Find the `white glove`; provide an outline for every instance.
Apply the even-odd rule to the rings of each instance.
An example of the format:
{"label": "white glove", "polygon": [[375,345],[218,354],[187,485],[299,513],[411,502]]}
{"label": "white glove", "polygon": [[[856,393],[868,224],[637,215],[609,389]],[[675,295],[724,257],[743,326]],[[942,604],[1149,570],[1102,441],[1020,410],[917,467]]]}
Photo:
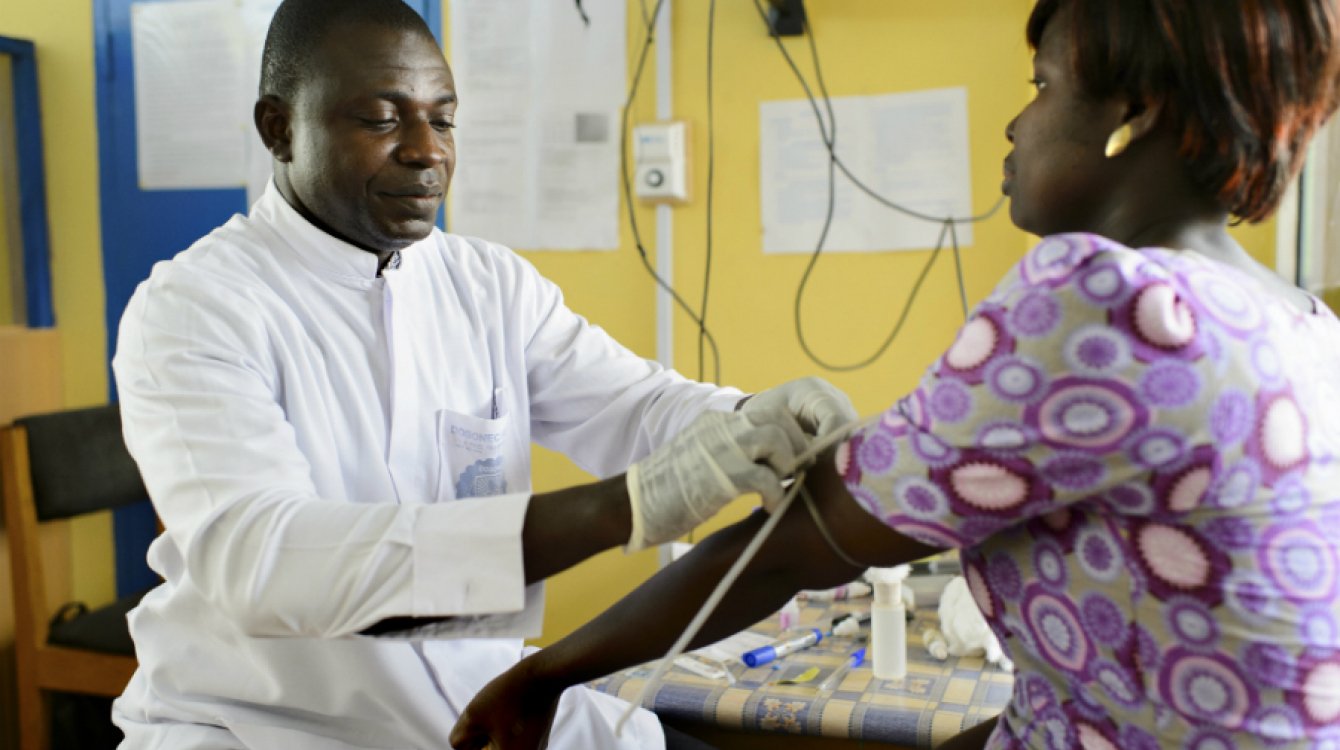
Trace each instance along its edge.
{"label": "white glove", "polygon": [[797,446],[785,430],[774,424],[756,425],[742,413],[705,412],[683,431],[643,460],[629,468],[626,479],[632,510],[632,533],[624,552],[630,553],[679,538],[702,523],[735,498],[755,491],[773,506],[783,498],[782,472],[789,470],[803,444]]}
{"label": "white glove", "polygon": [[759,393],[746,400],[741,410],[756,425],[775,424],[790,432],[794,429],[791,425],[797,425],[804,434],[820,438],[857,420],[859,416],[847,395],[821,378],[811,376],[792,381]]}

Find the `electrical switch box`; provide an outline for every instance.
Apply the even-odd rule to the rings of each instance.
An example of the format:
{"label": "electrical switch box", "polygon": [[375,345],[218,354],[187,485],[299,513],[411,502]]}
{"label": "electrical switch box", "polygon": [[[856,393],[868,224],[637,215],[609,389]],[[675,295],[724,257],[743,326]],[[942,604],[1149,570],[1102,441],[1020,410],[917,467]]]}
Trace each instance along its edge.
{"label": "electrical switch box", "polygon": [[634,192],[640,200],[647,203],[686,203],[689,199],[690,174],[689,165],[690,146],[688,122],[683,121],[672,121],[641,125],[634,127]]}

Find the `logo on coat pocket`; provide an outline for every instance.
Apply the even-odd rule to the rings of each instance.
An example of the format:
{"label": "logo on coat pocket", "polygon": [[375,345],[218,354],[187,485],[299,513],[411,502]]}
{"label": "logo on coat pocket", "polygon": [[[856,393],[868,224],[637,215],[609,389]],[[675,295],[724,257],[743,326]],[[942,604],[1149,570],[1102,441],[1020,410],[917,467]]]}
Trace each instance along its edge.
{"label": "logo on coat pocket", "polygon": [[455,495],[457,499],[494,496],[507,493],[507,486],[504,473],[504,462],[502,456],[476,461],[462,472],[455,486]]}

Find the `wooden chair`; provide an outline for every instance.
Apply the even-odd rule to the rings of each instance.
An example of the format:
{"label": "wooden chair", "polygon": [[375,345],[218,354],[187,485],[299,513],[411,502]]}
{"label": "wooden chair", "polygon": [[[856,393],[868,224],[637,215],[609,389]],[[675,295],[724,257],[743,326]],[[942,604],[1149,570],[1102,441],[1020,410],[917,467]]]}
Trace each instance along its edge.
{"label": "wooden chair", "polygon": [[21,750],[47,750],[51,740],[50,695],[52,691],[117,697],[123,692],[137,665],[125,615],[138,603],[142,593],[68,621],[49,622],[37,524],[124,506],[148,498],[137,467],[124,445],[117,405],[22,418],[0,429],[0,475],[13,578],[20,741]]}

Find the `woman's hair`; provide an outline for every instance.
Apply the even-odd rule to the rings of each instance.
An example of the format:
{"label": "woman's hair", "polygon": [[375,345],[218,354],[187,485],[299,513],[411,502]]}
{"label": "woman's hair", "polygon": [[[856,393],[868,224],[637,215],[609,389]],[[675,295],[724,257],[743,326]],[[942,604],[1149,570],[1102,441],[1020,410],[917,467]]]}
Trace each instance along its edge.
{"label": "woman's hair", "polygon": [[1167,123],[1182,135],[1181,154],[1197,184],[1216,196],[1232,214],[1254,223],[1271,216],[1303,162],[1309,141],[1340,103],[1340,13],[1334,0],[1038,0],[1027,27],[1028,42],[1036,49],[1049,22],[1069,8],[1074,69],[1085,92],[1099,100],[1123,94],[1135,102],[1161,102]]}

